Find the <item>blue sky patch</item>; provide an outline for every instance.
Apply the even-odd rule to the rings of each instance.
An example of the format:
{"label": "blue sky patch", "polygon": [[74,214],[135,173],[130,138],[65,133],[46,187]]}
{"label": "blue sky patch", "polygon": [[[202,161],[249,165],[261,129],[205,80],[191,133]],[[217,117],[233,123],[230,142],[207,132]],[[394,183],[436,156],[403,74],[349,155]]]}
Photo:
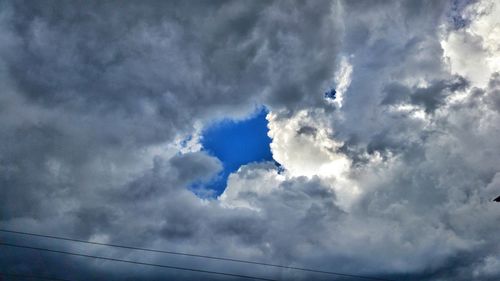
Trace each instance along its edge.
{"label": "blue sky patch", "polygon": [[328,99],[335,100],[336,98],[336,90],[332,88],[328,91],[324,93],[324,97]]}
{"label": "blue sky patch", "polygon": [[239,121],[229,120],[224,120],[209,127],[202,132],[201,143],[204,149],[221,161],[224,167],[222,172],[214,179],[208,183],[204,183],[202,187],[215,191],[215,195],[220,195],[224,190],[226,186],[228,177],[231,173],[236,171],[240,166],[253,162],[268,161],[273,161],[270,149],[271,140],[267,134],[268,130],[267,126],[268,122],[265,118],[267,114],[267,110],[264,107],[248,119]]}

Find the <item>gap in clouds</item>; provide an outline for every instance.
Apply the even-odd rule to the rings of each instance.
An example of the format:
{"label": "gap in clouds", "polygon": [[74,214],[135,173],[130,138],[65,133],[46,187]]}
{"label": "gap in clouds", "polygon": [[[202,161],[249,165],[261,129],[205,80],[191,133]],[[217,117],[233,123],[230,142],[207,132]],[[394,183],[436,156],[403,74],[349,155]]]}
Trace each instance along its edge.
{"label": "gap in clouds", "polygon": [[271,161],[273,160],[270,148],[271,139],[268,135],[268,122],[266,118],[268,111],[265,107],[259,107],[249,118],[242,120],[225,119],[214,124],[203,130],[201,137],[201,142],[203,149],[213,156],[218,158],[223,163],[223,170],[214,178],[208,182],[198,182],[191,185],[191,189],[199,195],[206,193],[217,196],[223,193],[226,187],[228,177],[232,173],[236,171],[243,165],[254,162]]}

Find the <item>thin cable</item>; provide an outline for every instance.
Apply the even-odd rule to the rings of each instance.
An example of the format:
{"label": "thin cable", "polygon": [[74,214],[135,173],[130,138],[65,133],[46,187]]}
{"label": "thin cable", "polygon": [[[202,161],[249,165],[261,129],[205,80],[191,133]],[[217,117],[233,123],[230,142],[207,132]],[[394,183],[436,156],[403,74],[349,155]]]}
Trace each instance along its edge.
{"label": "thin cable", "polygon": [[28,275],[20,274],[13,274],[0,272],[0,276],[15,277],[19,278],[32,279],[46,280],[61,281],[72,281],[72,280],[56,278],[49,277],[43,276]]}
{"label": "thin cable", "polygon": [[226,261],[264,266],[287,269],[316,273],[332,275],[369,280],[388,281],[396,281],[394,280],[367,276],[343,273],[331,271],[318,270],[309,268],[289,266],[276,264],[237,259],[197,254],[162,250],[129,246],[96,242],[64,237],[49,235],[38,234],[26,232],[3,229],[0,229],[0,232],[19,234],[40,237],[84,243],[95,245],[106,246],[125,249],[136,250],[159,253],[185,256],[208,259]]}
{"label": "thin cable", "polygon": [[131,264],[165,268],[186,271],[227,276],[241,278],[257,280],[270,281],[278,281],[280,280],[260,277],[256,277],[247,275],[238,274],[206,270],[186,267],[182,267],[149,263],[127,260],[112,258],[97,256],[64,251],[50,249],[23,245],[0,242],[0,245],[19,248],[29,249],[69,255],[90,258],[105,260],[116,262],[128,263]]}

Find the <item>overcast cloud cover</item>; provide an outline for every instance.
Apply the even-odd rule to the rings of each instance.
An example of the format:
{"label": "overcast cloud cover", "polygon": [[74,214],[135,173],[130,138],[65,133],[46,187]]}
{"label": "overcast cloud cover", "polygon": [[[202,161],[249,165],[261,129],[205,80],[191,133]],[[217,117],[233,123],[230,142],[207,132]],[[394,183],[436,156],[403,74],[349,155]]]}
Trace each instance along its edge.
{"label": "overcast cloud cover", "polygon": [[[500,3],[494,0],[411,1],[312,1],[0,1],[0,227],[97,241],[261,261],[398,280],[500,280],[500,204],[490,201],[500,193]],[[272,156],[283,167],[279,168],[272,162],[249,163],[230,175],[225,192],[216,198],[193,193],[188,187],[194,182],[209,181],[224,168],[220,160],[203,150],[200,140],[204,128],[223,119],[245,119],[262,106],[266,106]],[[74,280],[214,280],[220,277],[78,258],[0,246],[1,271],[50,276]],[[0,240],[83,253],[254,275],[282,280],[310,280],[333,277],[295,271],[120,250],[3,234]],[[338,91],[336,100],[325,99],[323,93],[333,87]]]}

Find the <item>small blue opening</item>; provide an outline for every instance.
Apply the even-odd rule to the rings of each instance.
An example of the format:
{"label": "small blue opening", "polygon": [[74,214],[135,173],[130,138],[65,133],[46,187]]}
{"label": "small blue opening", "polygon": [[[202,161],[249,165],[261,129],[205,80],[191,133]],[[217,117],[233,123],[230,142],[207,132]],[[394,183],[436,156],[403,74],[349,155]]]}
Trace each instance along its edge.
{"label": "small blue opening", "polygon": [[201,187],[213,190],[216,195],[220,195],[225,190],[228,176],[237,170],[240,166],[253,162],[268,161],[273,161],[270,149],[271,140],[268,135],[268,122],[265,118],[268,112],[266,108],[261,108],[250,118],[242,121],[224,120],[205,129],[202,133],[201,143],[204,149],[221,161],[223,165],[223,170],[216,178],[209,182],[193,186],[195,189]]}
{"label": "small blue opening", "polygon": [[335,100],[336,98],[336,90],[334,89],[330,89],[330,90],[324,93],[324,97],[328,99]]}

